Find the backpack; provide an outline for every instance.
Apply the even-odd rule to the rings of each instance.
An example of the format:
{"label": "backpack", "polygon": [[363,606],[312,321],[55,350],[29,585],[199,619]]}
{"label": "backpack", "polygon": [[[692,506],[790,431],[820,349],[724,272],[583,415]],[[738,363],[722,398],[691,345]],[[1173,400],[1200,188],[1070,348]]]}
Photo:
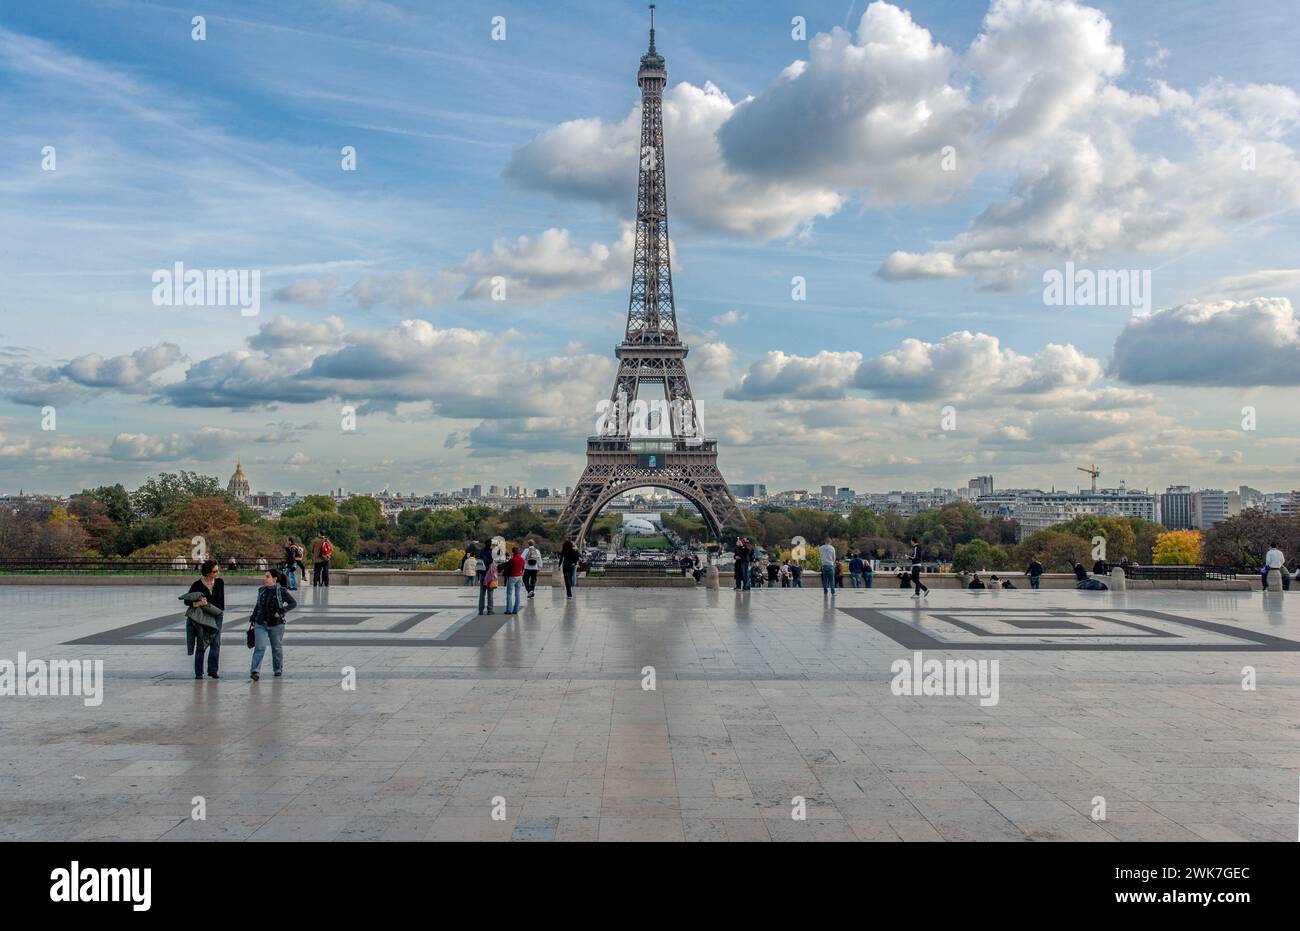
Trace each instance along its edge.
{"label": "backpack", "polygon": [[327,540],[322,543],[321,553],[322,558],[329,558],[332,554],[333,549],[331,544]]}

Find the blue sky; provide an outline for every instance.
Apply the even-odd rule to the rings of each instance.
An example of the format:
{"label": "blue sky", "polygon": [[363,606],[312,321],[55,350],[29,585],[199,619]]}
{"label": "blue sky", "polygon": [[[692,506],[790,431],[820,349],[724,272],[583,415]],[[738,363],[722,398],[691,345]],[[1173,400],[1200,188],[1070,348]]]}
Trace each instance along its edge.
{"label": "blue sky", "polygon": [[[612,385],[612,346],[621,337],[630,264],[621,235],[632,208],[637,61],[645,46],[644,4],[431,4],[325,0],[293,3],[215,3],[200,10],[150,3],[9,4],[0,14],[0,225],[1,300],[0,489],[61,491],[183,467],[226,476],[241,458],[257,489],[431,489],[485,483],[572,484],[595,403]],[[1098,461],[1105,484],[1300,487],[1294,392],[1299,377],[1300,71],[1295,14],[1284,4],[1000,2],[659,4],[658,41],[669,67],[666,143],[678,313],[692,347],[691,377],[729,478],[783,488],[835,483],[866,489],[952,485],[991,471],[1000,485],[1073,486],[1076,464]],[[264,299],[255,318],[228,307],[155,307],[150,275],[179,261],[187,267],[259,269]],[[1042,273],[1070,262],[1082,268],[1151,271],[1153,312],[1138,319],[1129,306],[1045,306]],[[359,408],[358,430],[339,430],[342,405]],[[489,300],[486,281],[505,276],[508,300]],[[357,171],[340,170],[341,147],[356,147]],[[942,145],[953,145],[958,170],[940,170]],[[956,409],[958,429],[940,429],[940,408]],[[190,37],[195,13],[206,16],[206,40]],[[55,407],[58,429],[41,430],[43,407]],[[791,300],[792,277],[806,280],[807,300]],[[492,16],[505,16],[505,41],[492,40]],[[791,17],[806,18],[806,40],[792,38]],[[54,146],[58,167],[42,171],[43,147]],[[1242,430],[1244,406],[1255,408],[1256,430]]]}

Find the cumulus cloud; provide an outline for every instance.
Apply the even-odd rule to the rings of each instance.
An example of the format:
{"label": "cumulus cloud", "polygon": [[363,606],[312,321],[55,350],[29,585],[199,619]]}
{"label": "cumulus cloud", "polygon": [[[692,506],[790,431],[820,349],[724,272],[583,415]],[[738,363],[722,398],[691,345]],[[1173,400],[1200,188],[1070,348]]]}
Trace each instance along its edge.
{"label": "cumulus cloud", "polygon": [[943,199],[969,179],[965,170],[941,171],[941,153],[946,145],[960,152],[955,169],[965,166],[965,141],[978,122],[966,90],[951,78],[957,57],[899,7],[879,2],[867,6],[854,35],[838,27],[809,39],[807,61],[798,61],[758,96],[743,101],[718,129],[721,152],[729,168],[772,182],[795,182],[831,191],[860,190],[868,204],[882,204]]}
{"label": "cumulus cloud", "polygon": [[284,346],[285,341],[268,337],[273,332],[295,333],[299,323],[271,321],[249,340],[249,347],[193,362],[181,380],[160,388],[160,398],[179,407],[228,408],[234,410],[345,399],[357,405],[359,415],[386,412],[396,417],[400,405],[408,405],[401,416],[413,420],[436,416],[468,419],[551,415],[572,408],[594,411],[595,401],[607,391],[613,377],[613,363],[606,356],[576,355],[525,358],[515,347],[518,333],[438,327],[426,320],[410,319],[388,328],[337,333],[328,345]]}
{"label": "cumulus cloud", "polygon": [[700,344],[690,349],[693,360],[692,369],[705,376],[724,377],[730,376],[735,357],[735,353],[725,342],[718,341]]}
{"label": "cumulus cloud", "polygon": [[1237,386],[1300,385],[1300,319],[1287,298],[1257,298],[1246,301],[1193,302],[1131,319],[1117,338],[1108,368],[1110,375],[1129,383],[1142,385]]}
{"label": "cumulus cloud", "polygon": [[760,400],[783,397],[806,399],[837,399],[843,397],[847,387],[862,358],[860,353],[850,351],[840,352],[824,350],[811,357],[789,355],[779,350],[772,350],[751,365],[749,370],[736,385],[725,390],[724,397],[739,400]]}
{"label": "cumulus cloud", "polygon": [[[711,82],[699,87],[683,81],[665,92],[663,106],[666,142],[665,162],[668,190],[673,201],[673,219],[696,231],[723,232],[761,239],[793,235],[817,216],[828,216],[839,210],[845,197],[818,184],[782,178],[756,178],[729,167],[719,148],[718,131],[737,109],[729,97]],[[594,118],[569,121],[544,131],[513,154],[505,177],[523,187],[601,204],[628,218],[635,205],[635,176],[627,169],[638,159],[641,117],[639,104],[621,121],[609,123]]]}
{"label": "cumulus cloud", "polygon": [[852,381],[853,386],[879,395],[907,400],[946,399],[952,400],[990,394],[1022,394],[1045,395],[1058,390],[1090,385],[1101,376],[1101,364],[1068,345],[1049,344],[1035,356],[1029,357],[1001,346],[997,338],[987,334],[959,330],[932,344],[913,338],[903,340],[897,349],[863,361]]}
{"label": "cumulus cloud", "polygon": [[58,374],[75,383],[86,387],[124,389],[140,387],[151,377],[181,359],[182,355],[179,345],[168,342],[149,347],[141,348],[131,353],[106,358],[95,352],[78,357],[57,370]]}
{"label": "cumulus cloud", "polygon": [[461,296],[465,298],[492,298],[495,278],[505,279],[505,300],[542,300],[572,293],[605,291],[626,286],[632,263],[634,233],[631,223],[624,223],[619,238],[612,246],[596,242],[584,248],[573,241],[567,229],[550,228],[535,237],[522,236],[513,242],[499,239],[488,253],[475,252],[454,267],[453,272],[469,277],[470,281]]}
{"label": "cumulus cloud", "polygon": [[9,387],[8,397],[16,403],[39,406],[48,404],[56,406],[82,400],[108,390],[134,393],[150,390],[153,386],[152,377],[184,358],[176,343],[165,342],[153,346],[140,348],[130,353],[107,357],[95,352],[79,356],[60,366],[42,366],[11,363],[3,368],[4,379]]}
{"label": "cumulus cloud", "polygon": [[284,315],[280,315],[272,320],[262,324],[257,333],[246,342],[251,349],[268,350],[303,346],[332,345],[338,343],[345,329],[344,321],[335,315],[318,322],[295,321]]}

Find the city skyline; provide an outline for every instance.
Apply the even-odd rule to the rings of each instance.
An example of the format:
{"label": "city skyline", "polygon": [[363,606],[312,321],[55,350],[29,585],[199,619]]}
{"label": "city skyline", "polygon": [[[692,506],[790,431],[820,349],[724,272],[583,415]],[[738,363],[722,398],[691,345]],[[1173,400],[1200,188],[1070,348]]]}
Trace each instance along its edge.
{"label": "city skyline", "polygon": [[[1171,6],[1005,0],[958,9],[937,3],[757,5],[723,15],[660,3],[657,44],[669,60],[664,117],[678,312],[705,431],[719,439],[719,464],[730,483],[925,489],[991,471],[1004,487],[1070,487],[1078,467],[1097,462],[1108,486],[1300,489],[1300,447],[1291,400],[1300,378],[1300,274],[1293,248],[1300,232],[1300,81],[1294,17],[1283,3],[1202,3],[1188,16]],[[225,477],[239,459],[258,488],[453,488],[525,480],[530,488],[572,485],[616,367],[608,354],[625,325],[639,115],[634,63],[645,47],[645,5],[565,4],[561,13],[504,3],[500,36],[487,12],[339,1],[265,8],[235,2],[207,15],[198,41],[188,11],[85,3],[0,13],[0,133],[10,165],[0,206],[7,293],[0,300],[0,491],[63,494],[182,468]],[[156,272],[181,268],[258,271],[260,306],[179,306],[155,301]],[[1102,282],[1123,283],[1128,305],[1096,306]]]}

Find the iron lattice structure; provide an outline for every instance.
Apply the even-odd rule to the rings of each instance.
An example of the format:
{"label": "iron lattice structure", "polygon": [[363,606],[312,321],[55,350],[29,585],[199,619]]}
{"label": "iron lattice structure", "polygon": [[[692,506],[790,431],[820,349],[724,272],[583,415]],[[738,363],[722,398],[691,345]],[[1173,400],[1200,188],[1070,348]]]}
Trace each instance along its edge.
{"label": "iron lattice structure", "polygon": [[[597,514],[613,498],[636,487],[654,486],[678,492],[696,507],[715,538],[727,525],[742,525],[745,521],[718,467],[716,440],[704,439],[685,366],[688,348],[681,342],[676,317],[671,273],[662,107],[667,76],[664,58],[656,51],[652,7],[648,51],[642,56],[637,80],[641,91],[641,140],[633,271],[625,336],[615,353],[620,365],[600,435],[588,438],[587,463],[560,522],[566,535],[581,546]],[[650,387],[656,403],[661,407],[649,407],[641,388]]]}

